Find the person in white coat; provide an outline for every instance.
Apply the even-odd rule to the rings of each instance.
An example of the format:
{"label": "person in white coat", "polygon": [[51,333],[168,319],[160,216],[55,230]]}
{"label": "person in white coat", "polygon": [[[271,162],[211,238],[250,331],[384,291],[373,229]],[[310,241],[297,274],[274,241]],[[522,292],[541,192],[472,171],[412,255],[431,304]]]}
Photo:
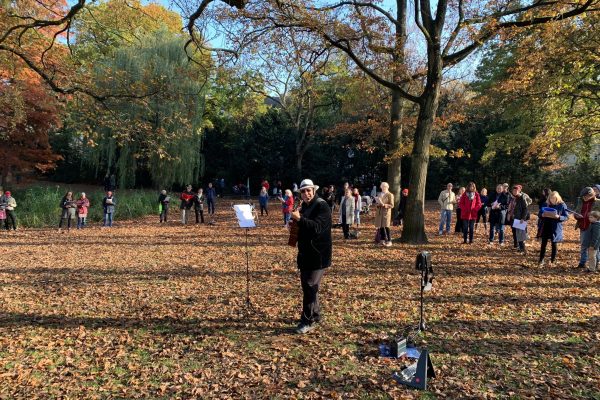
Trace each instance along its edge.
{"label": "person in white coat", "polygon": [[355,203],[355,199],[350,188],[346,188],[343,196],[340,202],[340,208],[339,221],[342,226],[344,237],[344,239],[349,239],[349,227],[354,223]]}

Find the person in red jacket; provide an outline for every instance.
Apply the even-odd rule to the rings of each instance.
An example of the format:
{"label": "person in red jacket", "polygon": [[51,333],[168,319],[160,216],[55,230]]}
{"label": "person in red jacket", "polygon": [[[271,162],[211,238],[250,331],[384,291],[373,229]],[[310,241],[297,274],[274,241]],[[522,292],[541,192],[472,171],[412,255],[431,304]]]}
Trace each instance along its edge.
{"label": "person in red jacket", "polygon": [[288,227],[294,206],[294,199],[291,190],[287,189],[286,188],[284,197],[279,197],[279,199],[282,203],[282,208],[284,220],[284,227]]}
{"label": "person in red jacket", "polygon": [[479,210],[482,206],[480,195],[477,192],[476,186],[474,182],[470,182],[467,186],[466,191],[460,198],[458,206],[460,209],[460,216],[463,226],[463,243],[467,243],[467,236],[468,234],[469,243],[473,243],[473,238],[474,226]]}

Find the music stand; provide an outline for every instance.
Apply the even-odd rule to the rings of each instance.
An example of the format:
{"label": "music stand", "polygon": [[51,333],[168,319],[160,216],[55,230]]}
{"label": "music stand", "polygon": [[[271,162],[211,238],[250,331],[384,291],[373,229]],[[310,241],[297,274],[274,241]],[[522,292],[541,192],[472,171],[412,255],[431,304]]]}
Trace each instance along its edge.
{"label": "music stand", "polygon": [[249,255],[248,238],[250,229],[256,228],[255,215],[252,205],[248,204],[238,204],[233,206],[238,222],[239,227],[245,229],[245,241],[246,263],[246,297],[245,301],[246,307],[246,315],[250,314],[250,312],[257,313],[251,302],[250,295],[250,283],[249,260]]}

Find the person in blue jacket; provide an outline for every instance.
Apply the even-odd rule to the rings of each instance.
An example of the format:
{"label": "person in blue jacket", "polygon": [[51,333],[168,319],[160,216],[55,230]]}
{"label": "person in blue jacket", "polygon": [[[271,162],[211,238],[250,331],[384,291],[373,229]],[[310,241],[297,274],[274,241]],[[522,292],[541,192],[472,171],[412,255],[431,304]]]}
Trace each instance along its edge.
{"label": "person in blue jacket", "polygon": [[551,262],[550,266],[554,266],[557,254],[557,244],[563,241],[563,222],[568,219],[567,208],[559,193],[554,191],[549,194],[547,201],[548,206],[541,209],[540,216],[542,221],[541,226],[541,234],[540,236],[542,240],[539,261],[540,268],[544,265],[544,261],[547,245],[550,240],[551,244]]}
{"label": "person in blue jacket", "polygon": [[217,195],[212,183],[209,183],[206,191],[205,194],[206,199],[208,208],[208,214],[210,215],[214,215],[215,213],[215,203]]}

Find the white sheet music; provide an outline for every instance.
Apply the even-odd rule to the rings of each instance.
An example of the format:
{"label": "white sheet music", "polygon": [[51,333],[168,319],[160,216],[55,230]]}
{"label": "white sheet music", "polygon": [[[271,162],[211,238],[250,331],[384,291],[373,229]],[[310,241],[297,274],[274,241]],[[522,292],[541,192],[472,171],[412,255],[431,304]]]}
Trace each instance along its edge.
{"label": "white sheet music", "polygon": [[254,218],[250,204],[240,204],[238,205],[234,205],[234,209],[236,213],[236,218],[237,216],[239,226],[242,228],[252,228],[256,227]]}

